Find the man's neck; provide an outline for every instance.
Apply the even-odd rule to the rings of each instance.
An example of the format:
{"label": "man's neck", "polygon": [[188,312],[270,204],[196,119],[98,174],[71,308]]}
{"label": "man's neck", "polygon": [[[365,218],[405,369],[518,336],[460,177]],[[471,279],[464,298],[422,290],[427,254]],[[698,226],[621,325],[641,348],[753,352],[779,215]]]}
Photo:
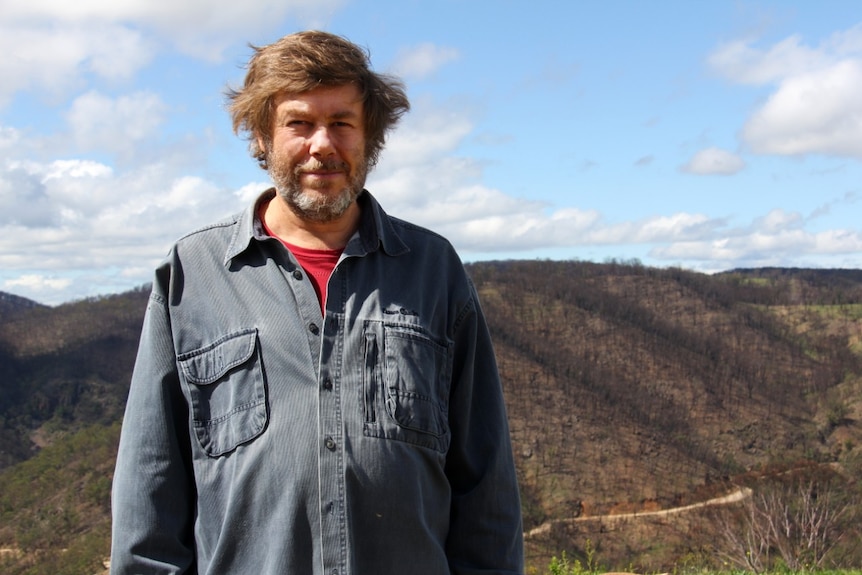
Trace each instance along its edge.
{"label": "man's neck", "polygon": [[260,208],[260,215],[269,230],[284,242],[307,249],[324,250],[332,250],[343,249],[357,228],[361,214],[358,204],[354,201],[343,215],[334,220],[326,222],[319,222],[303,219],[291,210],[282,198],[276,195]]}

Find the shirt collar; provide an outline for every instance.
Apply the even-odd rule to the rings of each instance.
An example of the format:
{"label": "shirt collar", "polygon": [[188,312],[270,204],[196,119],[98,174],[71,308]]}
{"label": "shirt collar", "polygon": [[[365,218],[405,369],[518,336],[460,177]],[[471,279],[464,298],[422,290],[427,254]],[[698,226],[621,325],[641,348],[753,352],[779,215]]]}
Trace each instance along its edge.
{"label": "shirt collar", "polygon": [[[370,192],[363,190],[356,200],[361,209],[360,221],[357,229],[345,248],[345,255],[364,256],[381,248],[387,255],[398,256],[407,253],[409,249],[395,229],[393,222]],[[276,192],[274,188],[270,188],[259,195],[238,217],[234,235],[225,254],[225,265],[229,266],[232,260],[247,250],[254,241],[263,241],[269,237],[264,230],[258,216],[260,204],[273,198]]]}

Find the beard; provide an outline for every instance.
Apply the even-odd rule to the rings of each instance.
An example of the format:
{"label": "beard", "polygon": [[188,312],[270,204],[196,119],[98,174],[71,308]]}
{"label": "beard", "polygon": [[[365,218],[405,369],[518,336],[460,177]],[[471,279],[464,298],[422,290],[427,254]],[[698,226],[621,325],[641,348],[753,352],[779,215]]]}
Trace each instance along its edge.
{"label": "beard", "polygon": [[[322,223],[334,221],[344,214],[362,191],[364,186],[369,166],[364,157],[359,158],[355,171],[351,172],[349,164],[340,160],[328,160],[322,162],[313,158],[303,164],[292,164],[284,158],[271,153],[269,148],[266,153],[266,159],[270,176],[274,183],[277,193],[297,216],[307,221]],[[326,182],[316,182],[304,187],[301,182],[302,174],[310,171],[341,172],[347,175],[347,183],[340,189],[330,189],[331,185]]]}

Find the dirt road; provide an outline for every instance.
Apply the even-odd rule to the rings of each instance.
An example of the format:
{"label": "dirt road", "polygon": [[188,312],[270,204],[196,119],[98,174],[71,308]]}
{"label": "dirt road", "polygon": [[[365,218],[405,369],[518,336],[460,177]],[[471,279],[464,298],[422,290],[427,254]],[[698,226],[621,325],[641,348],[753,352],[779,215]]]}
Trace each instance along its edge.
{"label": "dirt road", "polygon": [[525,533],[525,540],[549,533],[553,526],[563,524],[592,521],[600,521],[606,523],[649,517],[664,517],[687,512],[705,507],[725,505],[745,500],[751,496],[751,490],[747,488],[742,488],[724,496],[685,506],[661,510],[597,516],[581,516],[573,518],[553,520],[536,527]]}

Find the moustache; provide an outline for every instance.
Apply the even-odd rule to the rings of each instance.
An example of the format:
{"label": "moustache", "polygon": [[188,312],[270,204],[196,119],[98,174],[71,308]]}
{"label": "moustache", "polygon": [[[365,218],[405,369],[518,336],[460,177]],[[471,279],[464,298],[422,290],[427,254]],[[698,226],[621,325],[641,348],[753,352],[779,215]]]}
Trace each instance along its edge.
{"label": "moustache", "polygon": [[343,161],[335,159],[322,161],[313,159],[305,163],[298,165],[295,169],[296,173],[315,172],[349,172],[349,167],[347,163]]}

